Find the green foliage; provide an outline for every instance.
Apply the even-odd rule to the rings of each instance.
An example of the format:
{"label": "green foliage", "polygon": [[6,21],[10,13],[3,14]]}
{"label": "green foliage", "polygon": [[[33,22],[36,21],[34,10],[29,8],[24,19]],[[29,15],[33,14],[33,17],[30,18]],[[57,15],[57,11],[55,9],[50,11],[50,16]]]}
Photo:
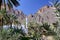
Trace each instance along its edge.
{"label": "green foliage", "polygon": [[49,3],[56,8],[55,14],[56,13],[58,13],[59,15],[56,16],[59,17],[60,16],[60,0],[53,0]]}
{"label": "green foliage", "polygon": [[20,31],[20,30],[13,29],[5,30],[4,29],[0,31],[0,40],[18,40],[20,36],[22,36],[21,32]]}
{"label": "green foliage", "polygon": [[14,23],[12,22],[17,23],[17,19],[16,21],[17,17],[16,16],[12,14],[8,14],[5,9],[1,9],[3,10],[0,10],[0,14],[2,15],[2,21],[3,25],[11,24]]}
{"label": "green foliage", "polygon": [[32,22],[28,23],[28,24],[29,36],[34,38],[31,39],[38,40],[39,39],[40,40],[40,36],[41,38],[40,34],[41,35],[39,30],[41,29],[39,29],[40,25],[39,24],[34,22]]}
{"label": "green foliage", "polygon": [[29,26],[28,30],[29,28],[29,35],[33,37],[33,39],[38,40],[42,39],[41,38],[41,35],[52,35],[56,32],[53,32],[49,27],[51,26],[46,23],[42,24],[44,25],[37,24],[39,23],[30,22],[28,28]]}
{"label": "green foliage", "polygon": [[49,25],[46,23],[45,23],[40,27],[42,27],[47,30],[49,30],[50,25]]}
{"label": "green foliage", "polygon": [[55,23],[53,23],[54,27],[54,32],[57,34],[54,36],[56,40],[60,40],[60,21],[59,21]]}
{"label": "green foliage", "polygon": [[[22,31],[18,29],[17,30],[15,29],[11,29],[11,28],[8,30],[3,30],[5,29],[1,30],[0,31],[0,40],[40,40],[42,35],[49,35],[47,36],[52,35],[56,35],[54,31],[52,29],[51,31],[50,25],[47,24],[49,23],[43,23],[45,24],[41,25],[37,23],[30,22],[28,26],[29,26],[28,29],[29,32],[28,35],[23,35]],[[52,25],[52,27],[53,27],[53,26]],[[57,38],[57,37],[56,36],[56,38]]]}

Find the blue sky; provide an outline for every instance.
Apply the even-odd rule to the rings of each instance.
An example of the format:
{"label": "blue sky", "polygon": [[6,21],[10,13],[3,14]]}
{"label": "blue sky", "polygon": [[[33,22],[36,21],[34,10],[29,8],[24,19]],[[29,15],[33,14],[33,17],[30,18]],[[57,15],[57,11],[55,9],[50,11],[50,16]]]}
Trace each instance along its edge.
{"label": "blue sky", "polygon": [[45,5],[49,5],[48,1],[52,1],[50,0],[21,0],[19,1],[20,5],[20,6],[14,8],[20,10],[21,10],[25,13],[23,14],[30,15],[28,14],[33,14],[39,10],[39,9]]}

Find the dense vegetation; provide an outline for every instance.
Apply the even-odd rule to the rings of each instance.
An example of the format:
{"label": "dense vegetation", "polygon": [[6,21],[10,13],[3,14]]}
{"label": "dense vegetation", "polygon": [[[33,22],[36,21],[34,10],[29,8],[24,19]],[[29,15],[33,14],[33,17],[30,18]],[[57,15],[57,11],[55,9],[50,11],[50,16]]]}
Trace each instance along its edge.
{"label": "dense vegetation", "polygon": [[[60,40],[60,22],[59,24],[60,20],[55,23],[50,24],[46,23],[44,23],[41,25],[35,22],[29,22],[28,25],[28,34],[26,34],[20,29],[13,29],[12,27],[12,23],[19,24],[19,22],[15,19],[17,19],[15,15],[9,14],[9,16],[6,12],[6,9],[4,9],[0,10],[0,12],[1,17],[0,18],[0,22],[3,22],[1,23],[0,24],[0,40],[41,40],[46,39],[47,40],[47,36],[53,36],[55,40]],[[60,4],[56,5],[59,1],[56,1],[56,3],[54,3],[54,5],[59,13],[60,13],[60,9],[59,8],[58,9],[59,5]],[[8,30],[4,29],[3,30],[3,25],[10,25],[10,28]],[[14,1],[11,0],[11,2],[16,6],[20,4],[15,0],[16,1]],[[8,5],[11,6],[12,6],[12,3],[11,5],[10,0],[8,0]],[[0,2],[1,2],[0,5],[1,7],[2,0]],[[2,1],[6,2],[4,0]],[[43,37],[44,36],[46,37]]]}
{"label": "dense vegetation", "polygon": [[[42,25],[32,22],[31,21],[28,25],[28,34],[25,34],[21,29],[17,29],[9,28],[8,30],[4,29],[1,29],[0,32],[0,40],[37,40],[46,39],[47,40],[47,38],[43,38],[43,35],[47,37],[48,36],[54,36],[54,37],[57,36],[57,34],[55,27],[56,29],[56,25],[50,24],[52,25],[50,25],[46,23],[45,23]],[[56,40],[59,38],[56,37],[56,38]],[[55,30],[55,31],[54,32],[54,30]],[[55,38],[54,38],[54,39],[55,39]]]}

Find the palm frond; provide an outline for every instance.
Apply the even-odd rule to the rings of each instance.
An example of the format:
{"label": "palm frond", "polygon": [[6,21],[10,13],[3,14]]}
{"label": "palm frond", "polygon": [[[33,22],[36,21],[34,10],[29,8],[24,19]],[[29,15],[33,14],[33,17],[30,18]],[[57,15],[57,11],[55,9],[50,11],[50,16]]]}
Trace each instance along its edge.
{"label": "palm frond", "polygon": [[16,0],[9,0],[16,6],[20,5],[18,4],[20,3]]}
{"label": "palm frond", "polygon": [[9,8],[12,7],[13,7],[13,5],[17,7],[18,6],[20,5],[18,1],[16,0],[0,0],[0,10],[1,8],[2,3],[3,4],[5,4],[3,5],[8,4]]}
{"label": "palm frond", "polygon": [[8,0],[8,3],[7,3],[9,7],[10,9],[10,7],[13,8],[13,6],[11,2],[9,1],[11,0]]}
{"label": "palm frond", "polygon": [[60,5],[60,3],[55,6],[57,9]]}
{"label": "palm frond", "polygon": [[60,0],[55,0],[54,3],[55,6],[59,1]]}

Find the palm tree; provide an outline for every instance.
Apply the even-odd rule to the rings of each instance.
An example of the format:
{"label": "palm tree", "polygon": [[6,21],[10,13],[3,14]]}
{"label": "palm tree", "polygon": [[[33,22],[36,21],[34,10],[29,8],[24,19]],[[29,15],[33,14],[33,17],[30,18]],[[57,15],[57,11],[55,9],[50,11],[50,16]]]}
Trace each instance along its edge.
{"label": "palm tree", "polygon": [[50,6],[55,6],[53,7],[58,8],[60,5],[60,1],[58,0],[53,0],[48,2],[52,5]]}
{"label": "palm tree", "polygon": [[[3,10],[0,10],[0,16],[2,16],[0,17],[2,21],[1,21],[2,27],[3,25],[8,25],[9,24],[12,27],[12,24],[13,22],[16,22],[17,17],[15,15],[9,14],[6,13],[6,10],[4,9]],[[2,17],[2,18],[1,18]]]}
{"label": "palm tree", "polygon": [[48,2],[52,5],[50,6],[54,6],[57,10],[59,13],[60,11],[60,0],[53,0]]}
{"label": "palm tree", "polygon": [[[13,5],[17,7],[19,4],[20,3],[16,0],[0,0],[0,13],[1,13],[3,17],[2,18],[2,26],[4,21],[4,23],[6,23],[10,22],[11,24],[11,20],[15,18],[11,17],[13,16],[8,16],[6,12],[6,6],[7,4],[9,8],[13,8]],[[3,5],[4,7],[1,11],[1,7]],[[9,20],[10,20],[10,21],[9,22]],[[12,19],[11,19],[11,18],[12,18]]]}
{"label": "palm tree", "polygon": [[55,25],[57,25],[56,30],[57,36],[58,38],[59,36],[58,40],[60,40],[59,38],[60,38],[60,4],[60,0],[52,0],[52,2],[48,2],[57,9],[56,12],[58,13],[57,18],[59,18],[58,24]]}
{"label": "palm tree", "polygon": [[[16,0],[0,0],[0,13],[2,14],[3,18],[3,19],[7,21],[8,19],[6,11],[6,6],[7,4],[9,8],[13,8],[13,5],[17,7],[19,4],[20,3]],[[3,4],[4,8],[4,9],[1,10],[1,7]],[[3,20],[2,19],[2,21],[3,21]]]}

